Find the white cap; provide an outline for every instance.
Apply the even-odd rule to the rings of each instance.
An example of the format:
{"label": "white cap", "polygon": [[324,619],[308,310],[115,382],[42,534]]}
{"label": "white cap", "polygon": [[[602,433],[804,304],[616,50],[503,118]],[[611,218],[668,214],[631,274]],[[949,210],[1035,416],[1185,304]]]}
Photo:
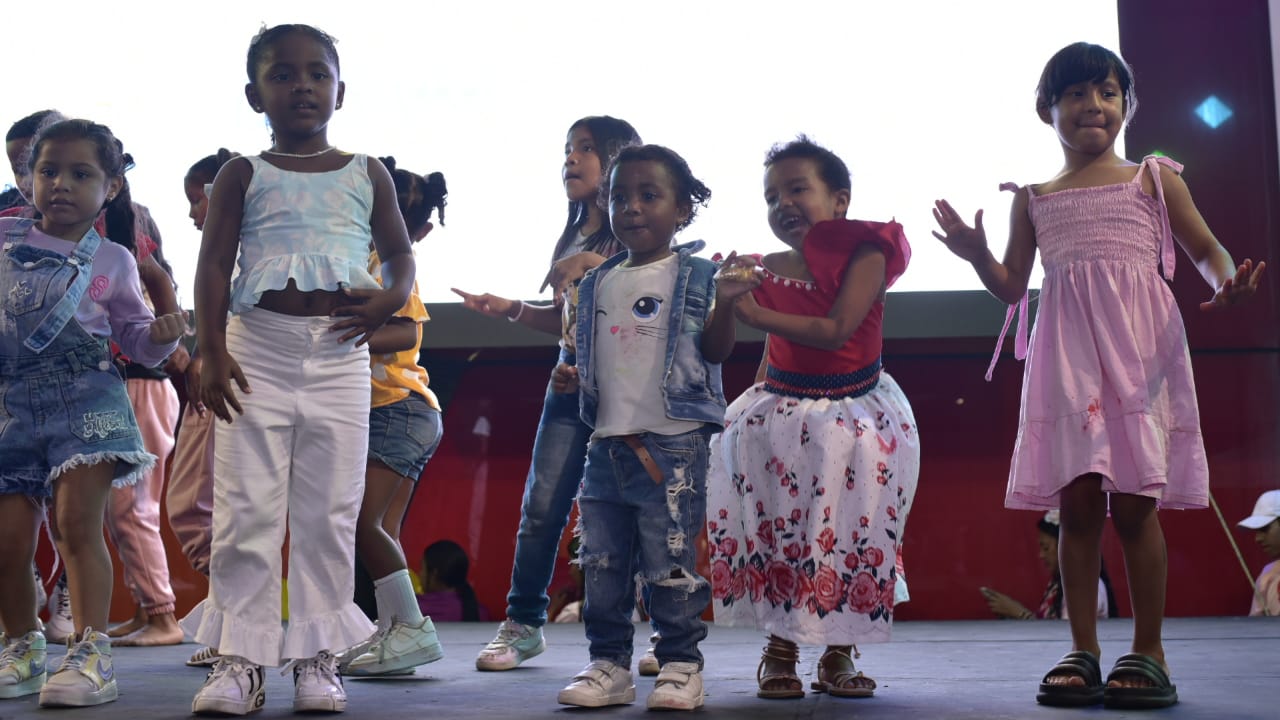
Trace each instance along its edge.
{"label": "white cap", "polygon": [[1264,493],[1259,497],[1255,505],[1251,516],[1240,521],[1238,525],[1247,529],[1259,530],[1265,527],[1280,517],[1280,490],[1273,490]]}

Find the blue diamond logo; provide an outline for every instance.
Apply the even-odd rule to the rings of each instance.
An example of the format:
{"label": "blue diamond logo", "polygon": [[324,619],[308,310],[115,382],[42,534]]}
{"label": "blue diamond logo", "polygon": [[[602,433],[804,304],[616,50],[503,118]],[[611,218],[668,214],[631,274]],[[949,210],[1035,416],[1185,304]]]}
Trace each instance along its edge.
{"label": "blue diamond logo", "polygon": [[1231,108],[1211,94],[1194,111],[1199,118],[1212,129],[1216,129],[1225,122],[1234,114]]}

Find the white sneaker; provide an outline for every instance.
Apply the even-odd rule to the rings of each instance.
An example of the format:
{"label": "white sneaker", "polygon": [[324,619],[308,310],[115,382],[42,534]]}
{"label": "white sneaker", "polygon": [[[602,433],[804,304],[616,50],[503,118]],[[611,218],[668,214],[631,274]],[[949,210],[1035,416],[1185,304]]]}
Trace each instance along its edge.
{"label": "white sneaker", "polygon": [[696,663],[682,662],[669,662],[661,668],[647,702],[648,709],[692,710],[704,705],[704,688],[699,667]]}
{"label": "white sneaker", "polygon": [[47,606],[49,618],[45,631],[45,636],[49,642],[59,644],[66,643],[70,639],[74,639],[75,627],[71,612],[69,593],[64,581],[60,580],[48,598]]}
{"label": "white sneaker", "polygon": [[261,710],[265,702],[265,682],[263,668],[240,656],[216,656],[214,665],[205,682],[195,696],[192,705],[192,714],[211,714],[244,715]]}
{"label": "white sneaker", "polygon": [[343,674],[354,676],[375,676],[405,670],[441,659],[444,654],[432,621],[425,616],[419,625],[411,625],[395,620],[390,627],[378,632],[368,650],[351,660],[343,670]]}
{"label": "white sneaker", "polygon": [[652,633],[649,639],[650,643],[648,648],[639,660],[637,668],[639,675],[649,677],[658,675],[660,670],[660,666],[655,654],[656,644],[661,637],[656,633]]}
{"label": "white sneaker", "polygon": [[477,669],[484,671],[503,671],[513,669],[526,660],[542,653],[547,648],[541,628],[526,625],[507,619],[500,625],[497,636],[479,653],[476,662]]}
{"label": "white sneaker", "polygon": [[4,640],[3,648],[0,652],[0,699],[16,698],[39,692],[46,679],[46,640],[39,631],[31,631],[11,642]]}
{"label": "white sneaker", "polygon": [[574,677],[572,682],[559,692],[557,700],[560,704],[584,707],[602,707],[612,705],[627,704],[635,702],[635,687],[630,670],[606,660],[593,660],[578,674]]}
{"label": "white sneaker", "polygon": [[112,663],[111,645],[108,636],[87,627],[80,640],[68,643],[68,650],[57,670],[48,677],[40,692],[39,704],[43,707],[76,707],[96,705],[117,700],[118,691]]}
{"label": "white sneaker", "polygon": [[294,675],[295,691],[293,706],[294,712],[342,712],[346,710],[347,697],[337,669],[337,661],[333,654],[328,651],[321,651],[316,657],[292,662]]}

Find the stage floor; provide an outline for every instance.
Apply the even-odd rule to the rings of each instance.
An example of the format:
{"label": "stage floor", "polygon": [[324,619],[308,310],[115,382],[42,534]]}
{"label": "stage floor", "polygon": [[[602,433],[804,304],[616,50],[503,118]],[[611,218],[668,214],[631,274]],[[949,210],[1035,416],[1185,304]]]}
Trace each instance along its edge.
{"label": "stage floor", "polygon": [[[1040,621],[902,622],[895,625],[893,643],[863,646],[858,666],[880,683],[874,699],[840,699],[812,693],[799,700],[756,699],[755,671],[764,638],[754,631],[714,627],[703,645],[707,699],[698,716],[721,718],[888,718],[1135,718],[1276,719],[1280,712],[1280,618],[1176,618],[1165,621],[1165,644],[1181,702],[1167,711],[1073,710],[1041,707],[1033,700],[1040,677],[1066,651],[1069,642],[1066,622]],[[592,711],[557,705],[556,694],[588,660],[581,624],[547,626],[548,651],[514,671],[482,674],[474,669],[474,656],[492,636],[497,623],[439,625],[446,658],[418,669],[416,676],[383,680],[347,679],[348,718],[563,718],[592,715],[622,718],[642,716],[653,679],[637,677],[637,703]],[[119,701],[91,709],[39,710],[35,696],[0,702],[0,720],[61,717],[138,720],[185,717],[206,672],[182,664],[197,646],[188,644],[162,648],[119,648],[114,652],[121,692]],[[267,703],[257,718],[291,717],[292,679],[269,669]],[[1132,620],[1122,619],[1102,622],[1103,666],[1127,650]],[[802,648],[801,673],[808,686],[820,648]],[[635,637],[643,643],[648,629],[640,626]]]}

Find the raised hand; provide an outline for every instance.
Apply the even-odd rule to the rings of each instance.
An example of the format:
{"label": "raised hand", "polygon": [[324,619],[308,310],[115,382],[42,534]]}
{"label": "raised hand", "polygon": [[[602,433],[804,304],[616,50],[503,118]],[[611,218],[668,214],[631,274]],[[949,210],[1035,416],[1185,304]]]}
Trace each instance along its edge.
{"label": "raised hand", "polygon": [[239,365],[230,354],[223,350],[202,355],[204,364],[200,379],[200,401],[219,418],[229,423],[232,422],[231,409],[243,416],[243,411],[231,383],[234,381],[241,391],[247,394],[252,392],[245,376]]}
{"label": "raised hand", "polygon": [[943,232],[933,231],[933,235],[957,256],[969,262],[973,262],[981,258],[988,250],[987,241],[982,223],[983,210],[978,210],[975,216],[974,227],[968,226],[947,200],[936,200],[932,213]]}
{"label": "raised hand", "polygon": [[515,306],[514,302],[505,298],[487,293],[478,295],[469,293],[456,288],[450,290],[462,298],[464,307],[491,317],[500,318],[510,318],[512,310]]}
{"label": "raised hand", "polygon": [[184,310],[159,316],[154,320],[149,329],[149,338],[152,343],[158,345],[165,345],[182,337],[187,330],[186,321],[187,314]]}
{"label": "raised hand", "polygon": [[1217,290],[1211,299],[1200,304],[1200,310],[1205,311],[1220,310],[1242,302],[1250,298],[1256,291],[1266,266],[1265,262],[1260,261],[1255,267],[1250,259],[1245,259],[1239,266],[1234,276],[1227,278]]}

